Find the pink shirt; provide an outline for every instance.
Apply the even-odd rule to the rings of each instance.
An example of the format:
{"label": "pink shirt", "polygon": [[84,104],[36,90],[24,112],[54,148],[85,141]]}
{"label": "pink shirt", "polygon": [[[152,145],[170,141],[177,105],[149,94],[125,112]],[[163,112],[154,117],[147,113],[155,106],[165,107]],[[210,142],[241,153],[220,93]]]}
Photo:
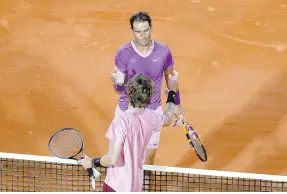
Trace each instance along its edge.
{"label": "pink shirt", "polygon": [[156,112],[156,111],[149,109],[140,109],[130,108],[120,116],[115,117],[110,126],[106,134],[106,138],[110,139],[110,143],[114,143],[121,144],[123,147],[120,157],[116,165],[107,169],[107,173],[105,183],[118,192],[141,192],[143,184],[143,165],[145,157],[145,153],[146,147],[148,143],[153,132],[161,129],[163,119],[163,115]]}

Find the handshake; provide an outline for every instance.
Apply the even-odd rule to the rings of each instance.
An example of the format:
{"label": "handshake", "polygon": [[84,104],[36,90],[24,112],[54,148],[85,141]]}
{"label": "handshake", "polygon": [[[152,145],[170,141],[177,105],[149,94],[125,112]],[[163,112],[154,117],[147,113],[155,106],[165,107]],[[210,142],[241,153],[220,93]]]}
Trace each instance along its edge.
{"label": "handshake", "polygon": [[[110,74],[110,78],[112,81],[113,82],[115,91],[119,94],[121,94],[125,89],[125,81],[126,75],[127,74],[123,73],[115,67],[114,68],[114,72],[109,72]],[[176,92],[178,92],[179,88],[178,87],[178,72],[175,70],[173,70],[171,74],[169,74],[167,82],[169,90]],[[176,106],[175,110],[175,114],[177,115],[181,115],[184,117],[186,116],[185,113],[183,106],[180,104]],[[178,120],[175,116],[174,120],[176,125],[180,125],[181,124],[180,120]]]}
{"label": "handshake", "polygon": [[110,78],[114,84],[115,85],[124,85],[125,79],[125,74],[120,71],[115,67],[114,68],[114,72],[109,72],[110,74]]}
{"label": "handshake", "polygon": [[[114,72],[109,72],[110,74],[110,78],[112,81],[114,85],[118,85],[122,86],[126,83],[125,82],[126,75],[120,71],[115,67],[114,68]],[[178,91],[178,72],[175,70],[173,70],[172,74],[169,74],[168,79],[168,84],[169,90],[176,91],[174,92]]]}

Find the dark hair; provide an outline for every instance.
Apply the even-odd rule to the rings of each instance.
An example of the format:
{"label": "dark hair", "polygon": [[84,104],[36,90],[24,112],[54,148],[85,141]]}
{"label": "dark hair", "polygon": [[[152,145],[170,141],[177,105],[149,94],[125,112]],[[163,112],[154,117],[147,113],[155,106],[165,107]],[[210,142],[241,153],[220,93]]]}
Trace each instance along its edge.
{"label": "dark hair", "polygon": [[129,103],[135,108],[137,107],[144,106],[150,103],[150,100],[154,93],[154,84],[152,80],[146,75],[142,74],[137,74],[131,79],[130,79],[127,85],[127,92],[129,100]]}
{"label": "dark hair", "polygon": [[130,25],[132,30],[133,30],[133,26],[134,22],[143,22],[147,21],[150,27],[152,27],[152,23],[151,18],[147,12],[145,12],[141,11],[131,16],[130,21]]}

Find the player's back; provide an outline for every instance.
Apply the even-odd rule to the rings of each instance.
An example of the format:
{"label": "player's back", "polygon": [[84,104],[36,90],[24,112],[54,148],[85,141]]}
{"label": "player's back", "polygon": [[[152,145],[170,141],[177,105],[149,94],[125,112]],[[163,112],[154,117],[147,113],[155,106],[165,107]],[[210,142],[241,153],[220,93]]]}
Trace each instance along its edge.
{"label": "player's back", "polygon": [[[126,146],[131,145],[131,147],[127,147],[131,152],[127,152],[127,155],[128,154],[132,153],[131,158],[132,156],[134,161],[137,161],[138,157],[139,158],[143,159],[140,161],[138,159],[138,164],[134,164],[136,165],[140,168],[142,168],[146,148],[146,146],[153,132],[160,130],[161,126],[162,115],[155,111],[150,109],[137,109],[129,108],[124,114],[126,118],[127,122],[129,122],[129,128],[127,129]],[[134,155],[136,154],[137,156]]]}
{"label": "player's back", "polygon": [[149,141],[151,136],[154,131],[160,130],[161,127],[162,115],[150,109],[135,109],[131,108],[124,112],[124,114],[119,118],[115,118],[122,121],[126,127],[122,132],[125,137],[123,145],[123,150],[117,163],[114,167],[108,168],[108,173],[107,171],[109,177],[106,183],[109,185],[109,180],[117,180],[112,183],[118,183],[110,186],[117,191],[141,191],[143,182],[143,165],[145,157],[145,153],[146,147]]}

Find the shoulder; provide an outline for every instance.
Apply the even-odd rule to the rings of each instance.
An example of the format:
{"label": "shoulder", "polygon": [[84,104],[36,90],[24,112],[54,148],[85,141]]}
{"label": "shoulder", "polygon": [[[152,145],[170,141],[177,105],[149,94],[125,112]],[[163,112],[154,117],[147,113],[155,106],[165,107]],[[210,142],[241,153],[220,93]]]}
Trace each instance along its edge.
{"label": "shoulder", "polygon": [[163,118],[163,114],[162,114],[155,110],[149,109],[147,107],[146,112],[148,115],[150,120],[154,122],[153,123],[157,125],[157,124],[161,122]]}
{"label": "shoulder", "polygon": [[126,110],[124,113],[120,115],[115,117],[112,122],[117,125],[121,125],[124,126],[128,124],[129,120],[129,115]]}
{"label": "shoulder", "polygon": [[109,139],[115,138],[115,136],[125,136],[127,127],[126,129],[127,124],[126,123],[127,121],[124,116],[116,116],[112,121],[106,133],[106,137]]}
{"label": "shoulder", "polygon": [[123,53],[129,51],[132,47],[131,42],[128,42],[124,44],[119,47],[116,52],[118,54]]}
{"label": "shoulder", "polygon": [[161,50],[162,51],[167,52],[165,53],[171,52],[171,49],[168,47],[169,46],[158,41],[154,41],[155,46],[156,48]]}

